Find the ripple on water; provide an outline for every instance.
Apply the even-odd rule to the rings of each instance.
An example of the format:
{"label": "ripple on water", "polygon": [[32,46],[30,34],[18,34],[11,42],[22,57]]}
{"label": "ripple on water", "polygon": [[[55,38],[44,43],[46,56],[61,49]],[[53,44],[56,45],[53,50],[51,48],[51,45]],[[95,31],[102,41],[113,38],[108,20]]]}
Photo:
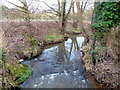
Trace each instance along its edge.
{"label": "ripple on water", "polygon": [[57,44],[51,47],[45,49],[41,55],[38,58],[32,59],[33,60],[22,62],[28,65],[33,71],[33,73],[31,77],[22,84],[20,86],[24,88],[86,88],[91,87],[91,84],[88,83],[91,82],[87,79],[84,73],[84,69],[82,65],[81,58],[81,54],[83,54],[79,51],[83,49],[81,47],[84,40],[84,37],[71,37],[66,41],[62,43]]}

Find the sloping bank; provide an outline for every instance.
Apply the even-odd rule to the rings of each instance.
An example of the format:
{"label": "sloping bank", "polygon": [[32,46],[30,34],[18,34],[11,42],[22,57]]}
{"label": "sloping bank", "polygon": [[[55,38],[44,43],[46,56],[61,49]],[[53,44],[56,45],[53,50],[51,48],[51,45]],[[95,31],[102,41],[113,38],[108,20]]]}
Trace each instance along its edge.
{"label": "sloping bank", "polygon": [[[85,54],[83,58],[84,68],[85,66],[88,75],[91,74],[92,74],[92,75],[96,80],[99,83],[104,87],[117,87],[119,84],[119,80],[118,78],[120,77],[119,75],[120,71],[119,73],[119,67],[120,61],[118,61],[118,55],[120,55],[118,47],[119,42],[118,44],[118,37],[120,38],[120,36],[119,37],[118,33],[120,34],[120,30],[119,32],[117,27],[114,32],[114,30],[107,34],[105,40],[106,38],[106,46],[101,46],[99,42],[96,42],[95,47],[95,48],[93,51],[91,47],[93,41],[91,39],[89,43],[83,45],[83,51]],[[93,58],[92,54],[95,53]],[[111,38],[112,37],[114,38]]]}
{"label": "sloping bank", "polygon": [[[22,83],[27,79],[29,78],[29,77],[32,73],[32,72],[28,66],[24,64],[19,63],[21,62],[21,61],[30,59],[35,57],[41,54],[44,47],[44,46],[52,44],[59,43],[65,40],[68,37],[61,35],[57,35],[59,36],[48,36],[45,41],[44,39],[41,43],[38,39],[33,38],[29,40],[31,41],[27,41],[26,45],[27,44],[29,44],[27,43],[31,44],[30,46],[26,48],[22,48],[21,53],[20,51],[19,53],[14,51],[15,52],[13,56],[11,57],[10,55],[12,52],[11,50],[11,53],[10,53],[2,51],[3,56],[2,57],[2,61],[3,61],[1,65],[0,72],[1,70],[0,75],[1,77],[1,74],[3,79],[1,79],[0,84],[1,82],[0,88],[12,88],[19,87],[18,85]],[[14,57],[15,56],[17,55],[19,56],[18,59]],[[21,48],[18,48],[19,50],[19,52]]]}
{"label": "sloping bank", "polygon": [[[119,79],[120,75],[119,66],[120,62],[119,58],[120,54],[119,48],[120,44],[120,27],[118,23],[119,23],[120,17],[117,11],[119,8],[119,2],[106,2],[102,3],[98,3],[94,12],[95,14],[93,18],[93,24],[94,32],[90,37],[92,36],[92,39],[88,42],[83,44],[83,50],[85,54],[83,58],[83,62],[87,72],[89,73],[87,74],[92,74],[92,75],[96,80],[98,82],[103,86],[106,87],[119,87],[120,85]],[[102,16],[102,20],[101,18]]]}

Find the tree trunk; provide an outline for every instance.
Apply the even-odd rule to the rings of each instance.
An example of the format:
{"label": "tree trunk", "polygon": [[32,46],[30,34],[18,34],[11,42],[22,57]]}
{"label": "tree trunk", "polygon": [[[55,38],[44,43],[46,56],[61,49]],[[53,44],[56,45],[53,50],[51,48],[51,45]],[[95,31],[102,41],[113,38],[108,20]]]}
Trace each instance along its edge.
{"label": "tree trunk", "polygon": [[62,17],[61,15],[61,19],[60,23],[61,21],[60,26],[61,33],[63,36],[65,32],[66,22],[65,18],[66,10],[65,11],[66,4],[66,0],[63,0],[62,3],[62,9],[61,13]]}
{"label": "tree trunk", "polygon": [[78,22],[79,22],[76,17],[75,12],[75,7],[74,3],[76,2],[73,2],[72,12],[73,16],[73,24],[72,25],[74,29],[77,29],[78,27]]}
{"label": "tree trunk", "polygon": [[25,13],[27,14],[26,21],[28,29],[28,31],[27,32],[29,37],[31,38],[33,36],[32,32],[32,28],[31,24],[30,17],[29,13]]}
{"label": "tree trunk", "polygon": [[[57,0],[58,4],[58,12],[59,12],[58,16],[59,20],[59,25],[61,24],[61,12],[60,14],[61,10],[60,7],[61,9],[60,4],[60,0]],[[59,27],[60,27],[61,26],[59,26]]]}
{"label": "tree trunk", "polygon": [[80,1],[78,1],[77,3],[76,1],[77,11],[77,16],[79,23],[79,27],[78,27],[81,31],[86,40],[86,42],[89,42],[89,37],[86,33],[84,29],[83,22],[83,17],[82,13],[83,15],[82,9],[82,5],[80,9]]}
{"label": "tree trunk", "polygon": [[69,14],[70,14],[73,3],[73,0],[71,3],[67,13],[66,12],[66,0],[62,0],[61,4],[62,3],[61,17],[60,24],[61,35],[62,33],[64,36],[65,32],[66,27]]}
{"label": "tree trunk", "polygon": [[78,2],[80,1],[76,2],[77,10],[77,18],[79,22],[79,29],[83,31],[82,29],[84,28],[83,23],[83,19],[82,12],[80,6],[80,2]]}

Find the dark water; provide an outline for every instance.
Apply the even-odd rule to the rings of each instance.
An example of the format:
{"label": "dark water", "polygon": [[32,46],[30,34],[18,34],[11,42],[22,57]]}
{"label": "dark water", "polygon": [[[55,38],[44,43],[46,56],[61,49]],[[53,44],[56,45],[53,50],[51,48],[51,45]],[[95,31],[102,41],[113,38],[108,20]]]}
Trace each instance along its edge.
{"label": "dark water", "polygon": [[72,37],[65,41],[65,42],[50,46],[46,47],[46,49],[44,49],[43,53],[38,57],[29,61],[24,61],[23,63],[27,64],[33,71],[33,73],[28,80],[26,80],[22,85],[21,83],[20,87],[27,88],[90,88],[97,87],[97,86],[94,81],[93,81],[89,79],[85,76],[85,72],[83,67],[81,58],[82,54],[81,50],[83,49],[81,47],[84,40],[84,37]]}

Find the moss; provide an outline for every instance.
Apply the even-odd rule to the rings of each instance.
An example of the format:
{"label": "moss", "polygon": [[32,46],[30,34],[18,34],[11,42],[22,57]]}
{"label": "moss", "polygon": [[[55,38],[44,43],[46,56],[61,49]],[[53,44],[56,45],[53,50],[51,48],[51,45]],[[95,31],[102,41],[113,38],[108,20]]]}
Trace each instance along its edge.
{"label": "moss", "polygon": [[65,35],[50,35],[52,36],[47,36],[45,40],[47,43],[54,43],[60,41],[64,39]]}
{"label": "moss", "polygon": [[75,33],[80,33],[80,30],[79,29],[75,29],[71,31]]}
{"label": "moss", "polygon": [[65,31],[67,32],[65,33],[69,35],[67,36],[72,35],[76,35],[81,33],[81,30],[79,29],[73,29],[69,31]]}
{"label": "moss", "polygon": [[23,64],[13,65],[15,64],[9,64],[8,70],[10,70],[11,74],[15,76],[16,78],[15,82],[16,80],[19,84],[24,82],[25,80],[29,78],[29,77],[32,73],[32,72],[27,65]]}
{"label": "moss", "polygon": [[47,36],[47,39],[54,40],[58,37],[56,36]]}
{"label": "moss", "polygon": [[82,31],[86,32],[87,29],[83,28]]}

